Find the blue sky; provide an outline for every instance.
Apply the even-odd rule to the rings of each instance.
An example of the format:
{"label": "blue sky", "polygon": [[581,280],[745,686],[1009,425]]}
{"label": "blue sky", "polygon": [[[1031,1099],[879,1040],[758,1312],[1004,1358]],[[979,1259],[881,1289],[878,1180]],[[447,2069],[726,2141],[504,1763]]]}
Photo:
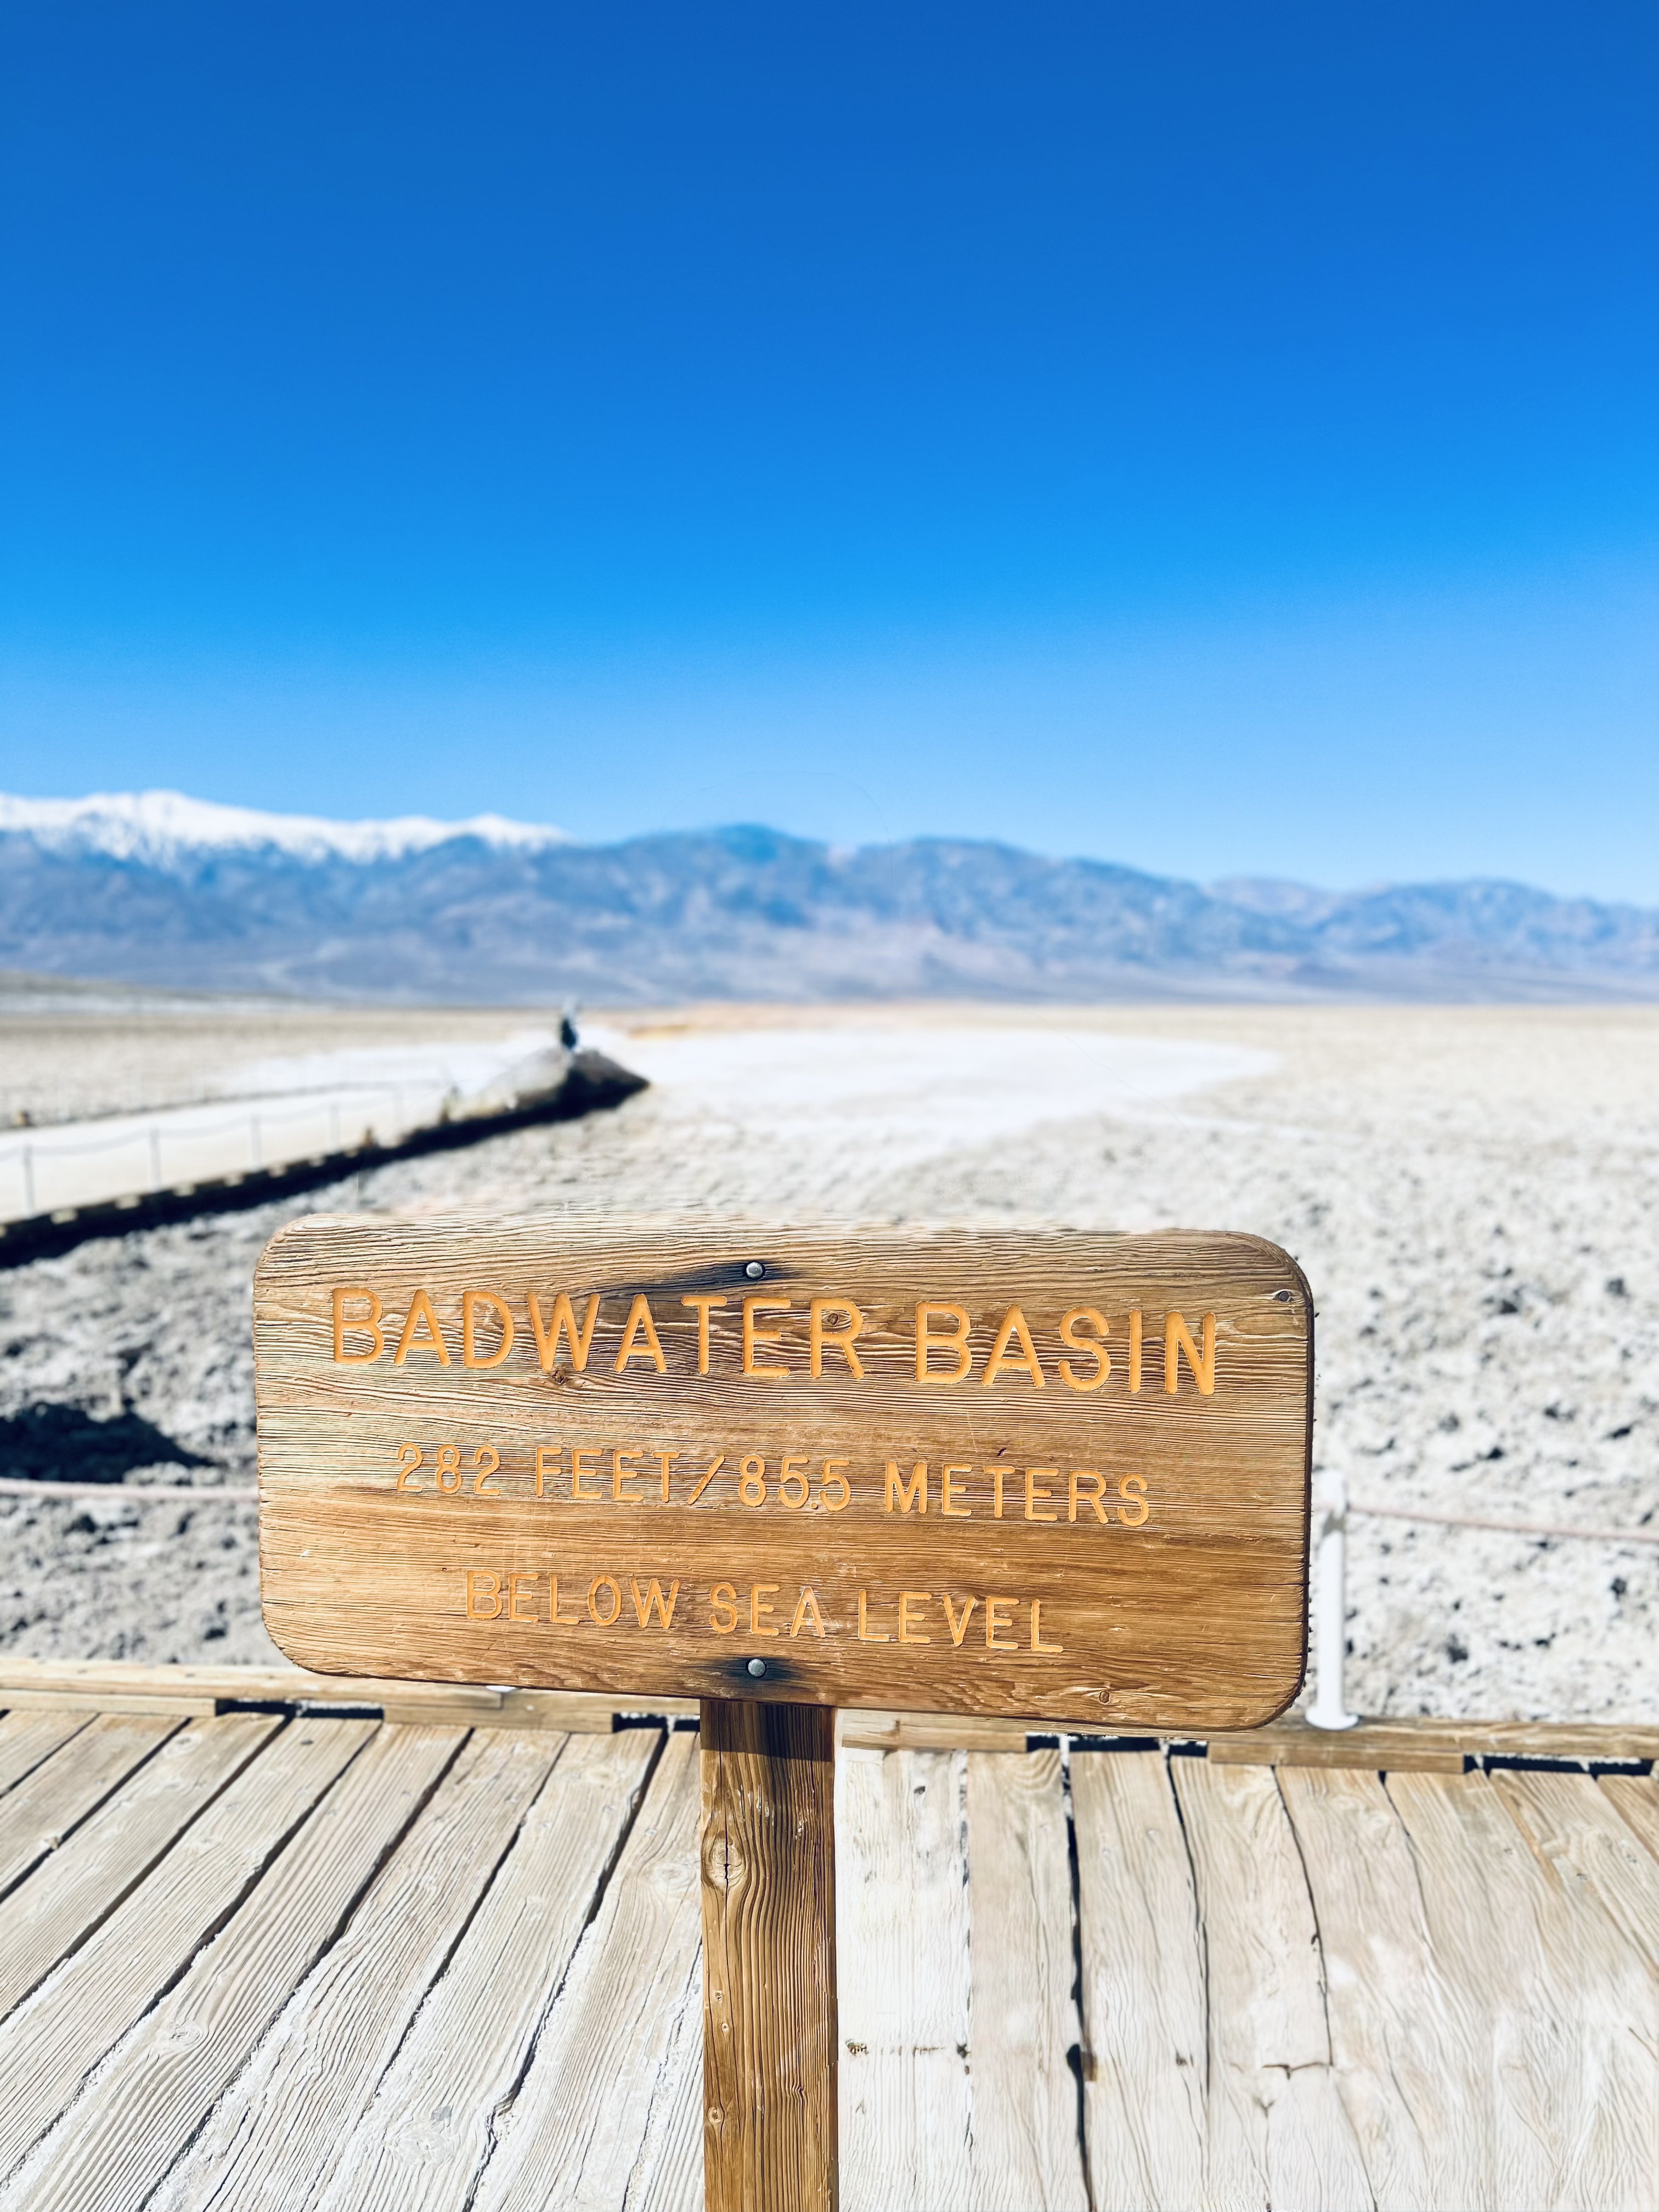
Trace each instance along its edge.
{"label": "blue sky", "polygon": [[163,784],[241,804],[348,814],[501,810],[597,836],[746,817],[848,842],[935,831],[993,836],[1192,875],[1280,873],[1333,884],[1485,872],[1659,903],[1659,14],[1636,4],[893,6],[451,5],[24,3],[3,33],[7,223],[0,787],[39,795]]}

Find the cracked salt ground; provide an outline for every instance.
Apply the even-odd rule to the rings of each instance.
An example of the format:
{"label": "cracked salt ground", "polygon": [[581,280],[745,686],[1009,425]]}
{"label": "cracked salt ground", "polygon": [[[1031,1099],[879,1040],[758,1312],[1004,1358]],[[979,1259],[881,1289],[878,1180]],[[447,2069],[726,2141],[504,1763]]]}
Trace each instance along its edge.
{"label": "cracked salt ground", "polygon": [[[616,1024],[605,1046],[657,1085],[617,1112],[392,1168],[299,1202],[100,1244],[0,1275],[0,1418],[45,1403],[142,1422],[204,1463],[129,1468],[128,1481],[246,1482],[253,1468],[247,1283],[257,1252],[278,1222],[301,1210],[651,1211],[695,1205],[735,1215],[1239,1228],[1267,1235],[1298,1256],[1319,1297],[1316,1466],[1341,1466],[1355,1499],[1526,1521],[1659,1528],[1658,1015],[1647,1009],[1152,1009],[718,1012]],[[1636,1720],[1650,1717],[1659,1692],[1659,1550],[1355,1519],[1350,1535],[1350,1700],[1364,1711]],[[121,1499],[1,1502],[0,1645],[36,1656],[269,1658],[258,1613],[252,1510],[234,1504]]]}

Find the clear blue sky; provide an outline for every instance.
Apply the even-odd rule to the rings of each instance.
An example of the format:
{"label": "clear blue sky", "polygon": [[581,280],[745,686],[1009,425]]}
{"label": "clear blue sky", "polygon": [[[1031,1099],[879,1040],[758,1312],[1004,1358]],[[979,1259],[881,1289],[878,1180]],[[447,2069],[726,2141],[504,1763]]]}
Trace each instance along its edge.
{"label": "clear blue sky", "polygon": [[497,809],[595,836],[744,817],[850,842],[931,831],[986,834],[1198,876],[1278,872],[1328,883],[1486,872],[1659,903],[1659,14],[1650,0],[971,5],[362,4],[362,0],[20,0],[3,32],[5,399],[1,787],[44,795],[159,784],[257,805],[352,814]]}

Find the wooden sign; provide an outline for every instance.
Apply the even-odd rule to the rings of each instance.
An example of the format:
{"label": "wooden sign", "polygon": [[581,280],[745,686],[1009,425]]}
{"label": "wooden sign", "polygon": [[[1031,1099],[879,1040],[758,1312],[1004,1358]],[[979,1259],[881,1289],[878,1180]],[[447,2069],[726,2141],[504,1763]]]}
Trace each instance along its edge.
{"label": "wooden sign", "polygon": [[291,1659],[323,1672],[714,1698],[1036,1716],[1104,1732],[1240,1728],[1274,1717],[1300,1686],[1304,1644],[1312,1315],[1307,1284],[1285,1252],[1250,1236],[890,1230],[749,1232],[717,1223],[346,1219],[316,1216],[280,1231],[258,1266],[256,1311],[262,1588],[270,1632]]}

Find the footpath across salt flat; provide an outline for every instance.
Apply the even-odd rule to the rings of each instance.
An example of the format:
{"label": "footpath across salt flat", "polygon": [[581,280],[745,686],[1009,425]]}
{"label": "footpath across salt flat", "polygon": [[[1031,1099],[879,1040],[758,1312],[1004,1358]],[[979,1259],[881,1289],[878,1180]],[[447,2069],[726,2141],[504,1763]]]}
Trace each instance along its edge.
{"label": "footpath across salt flat", "polygon": [[[0,1419],[35,1401],[143,1419],[163,1442],[130,1480],[246,1483],[253,1460],[247,1285],[256,1253],[283,1218],[309,1210],[646,1212],[693,1206],[734,1217],[1232,1228],[1269,1236],[1301,1261],[1319,1302],[1316,1483],[1340,1468],[1355,1498],[1467,1515],[1632,1531],[1659,1528],[1659,1019],[1655,1009],[1170,1008],[721,1008],[610,1017],[583,1033],[654,1085],[617,1111],[375,1171],[301,1202],[112,1241],[0,1276]],[[1641,1720],[1659,1708],[1659,1547],[1356,1519],[1350,1549],[1350,1698],[1367,1712]],[[258,1615],[250,1513],[230,1505],[151,1506],[115,1494],[107,1506],[7,1506],[0,1647],[49,1656],[270,1657]],[[165,1462],[168,1439],[198,1464]]]}

